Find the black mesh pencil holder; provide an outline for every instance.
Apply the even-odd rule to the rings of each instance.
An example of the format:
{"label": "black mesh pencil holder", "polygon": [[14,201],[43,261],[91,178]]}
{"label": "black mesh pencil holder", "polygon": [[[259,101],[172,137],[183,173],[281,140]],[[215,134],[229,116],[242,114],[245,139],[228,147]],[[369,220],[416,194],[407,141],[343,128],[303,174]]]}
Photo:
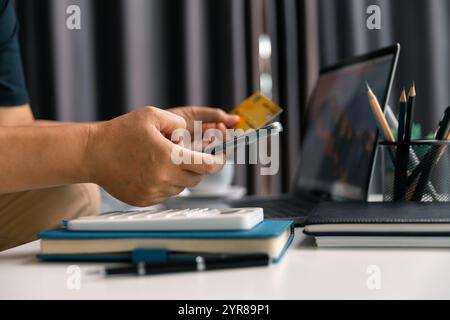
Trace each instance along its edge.
{"label": "black mesh pencil holder", "polygon": [[390,202],[394,201],[429,202],[450,202],[450,141],[426,141],[416,141],[409,143],[398,143],[380,142],[379,146],[382,162],[382,177],[383,197],[384,201]]}

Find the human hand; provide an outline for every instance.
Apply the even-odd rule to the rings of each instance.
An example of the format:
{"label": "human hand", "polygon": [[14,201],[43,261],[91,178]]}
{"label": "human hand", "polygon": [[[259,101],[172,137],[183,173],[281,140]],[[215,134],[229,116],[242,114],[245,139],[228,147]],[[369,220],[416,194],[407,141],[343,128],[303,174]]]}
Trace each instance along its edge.
{"label": "human hand", "polygon": [[[178,116],[176,112],[169,112],[151,107],[147,107],[106,122],[91,124],[90,133],[85,153],[85,162],[88,168],[90,181],[98,184],[115,197],[131,205],[138,206],[147,206],[162,202],[170,197],[178,194],[188,187],[193,187],[201,181],[203,175],[215,173],[222,169],[224,161],[221,155],[215,156],[196,152],[182,148],[165,137],[177,129],[186,128],[187,124],[186,119],[191,119],[195,116],[199,115],[205,119],[221,119],[230,125],[232,121],[218,112],[214,114],[194,109],[180,109],[186,118]],[[173,152],[181,150],[190,159],[201,158],[201,163],[196,162],[175,164],[172,157]]]}
{"label": "human hand", "polygon": [[168,109],[167,111],[171,112],[183,118],[186,122],[187,128],[192,134],[194,127],[194,121],[203,121],[203,130],[211,128],[219,129],[224,133],[227,128],[233,128],[239,121],[239,116],[233,115],[228,114],[221,109],[208,107],[191,106],[189,107],[181,107]]}
{"label": "human hand", "polygon": [[[168,111],[178,115],[185,119],[187,127],[186,128],[189,132],[194,143],[190,148],[194,149],[198,151],[207,146],[212,142],[225,140],[226,136],[226,129],[232,129],[239,121],[239,116],[228,114],[222,110],[217,108],[207,107],[191,106],[189,107],[181,107],[168,109]],[[219,130],[218,135],[216,134],[207,139],[202,136],[202,141],[194,141],[195,136],[194,133],[194,121],[202,121],[202,126],[201,131],[203,133],[210,129],[214,129]]]}

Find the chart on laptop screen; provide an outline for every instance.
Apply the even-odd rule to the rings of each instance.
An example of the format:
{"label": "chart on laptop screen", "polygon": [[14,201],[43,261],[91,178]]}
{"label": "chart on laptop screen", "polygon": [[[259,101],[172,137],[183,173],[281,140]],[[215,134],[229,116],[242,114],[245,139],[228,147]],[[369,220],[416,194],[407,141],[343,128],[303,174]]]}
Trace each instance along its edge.
{"label": "chart on laptop screen", "polygon": [[309,190],[314,189],[325,191],[330,194],[332,198],[342,198],[360,200],[365,197],[370,180],[377,137],[377,125],[369,106],[367,96],[366,82],[370,83],[376,95],[384,102],[387,94],[392,73],[394,55],[387,55],[373,60],[361,62],[322,73],[308,109],[308,127],[304,140],[302,152],[301,168],[297,188]]}

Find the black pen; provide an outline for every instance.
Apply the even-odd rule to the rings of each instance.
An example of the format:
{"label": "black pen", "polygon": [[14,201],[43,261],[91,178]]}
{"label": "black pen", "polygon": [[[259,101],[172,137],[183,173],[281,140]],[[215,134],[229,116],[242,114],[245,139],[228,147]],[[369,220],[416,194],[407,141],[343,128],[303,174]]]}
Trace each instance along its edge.
{"label": "black pen", "polygon": [[406,92],[405,88],[403,88],[400,99],[400,104],[398,120],[398,135],[397,139],[399,143],[403,143],[405,140],[405,128],[407,104],[407,99]]}
{"label": "black pen", "polygon": [[252,254],[248,255],[233,255],[211,256],[198,256],[191,260],[182,260],[168,261],[155,263],[141,262],[120,267],[105,268],[103,274],[106,276],[131,275],[139,275],[137,276],[164,274],[199,271],[204,271],[252,267],[267,266],[270,262],[270,257],[266,254]]}
{"label": "black pen", "polygon": [[405,121],[407,105],[407,99],[405,89],[403,89],[401,94],[400,101],[400,106],[398,122],[399,122],[397,134],[398,135],[397,142],[395,170],[394,193],[394,201],[399,201],[404,200],[406,192],[406,183],[407,171],[409,156],[409,145],[405,143]]}
{"label": "black pen", "polygon": [[414,115],[415,104],[416,94],[415,84],[413,81],[413,84],[410,89],[408,96],[408,100],[406,112],[405,130],[404,141],[408,143],[411,142],[412,138],[412,134]]}
{"label": "black pen", "polygon": [[[439,160],[441,151],[447,146],[439,146],[432,145],[427,153],[424,157],[421,163],[422,170],[413,196],[411,200],[417,202],[421,201],[424,194],[424,190],[425,186],[428,182],[432,169]],[[443,119],[440,123],[435,135],[435,140],[439,141],[446,140],[450,130],[450,107],[448,107],[445,112]]]}

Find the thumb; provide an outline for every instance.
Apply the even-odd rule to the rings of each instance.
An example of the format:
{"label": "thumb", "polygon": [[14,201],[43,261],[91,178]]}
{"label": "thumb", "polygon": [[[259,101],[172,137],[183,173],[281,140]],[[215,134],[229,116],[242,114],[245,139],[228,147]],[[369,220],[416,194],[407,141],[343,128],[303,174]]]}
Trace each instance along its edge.
{"label": "thumb", "polygon": [[155,125],[160,132],[165,135],[170,135],[174,131],[178,129],[186,129],[186,123],[185,119],[175,114],[161,109],[156,108],[154,109],[156,117]]}

